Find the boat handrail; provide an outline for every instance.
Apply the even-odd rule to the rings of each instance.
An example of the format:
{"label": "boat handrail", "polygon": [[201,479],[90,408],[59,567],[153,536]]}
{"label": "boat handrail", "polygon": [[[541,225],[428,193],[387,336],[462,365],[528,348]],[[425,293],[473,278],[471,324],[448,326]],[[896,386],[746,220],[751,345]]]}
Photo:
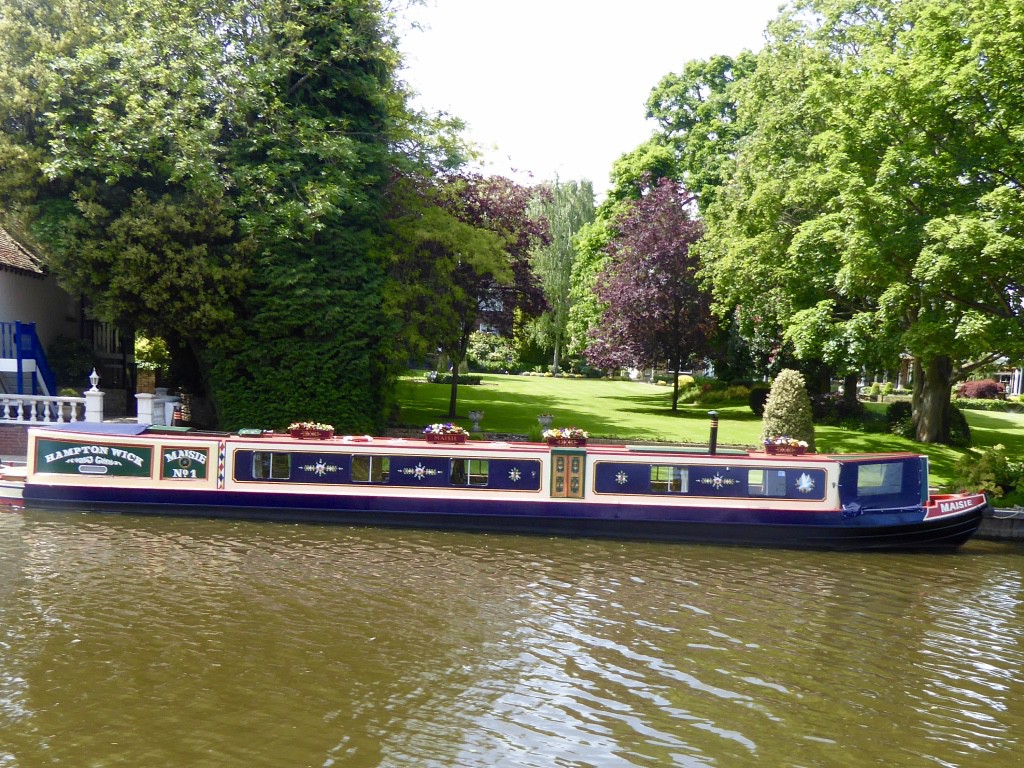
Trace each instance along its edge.
{"label": "boat handrail", "polygon": [[717,448],[715,454],[710,454],[708,446],[676,446],[654,445],[625,445],[626,451],[635,452],[668,453],[694,455],[716,455],[745,456],[749,455],[749,451],[745,449],[729,448]]}
{"label": "boat handrail", "polygon": [[911,505],[904,505],[896,507],[870,507],[850,504],[843,507],[845,511],[856,511],[857,515],[870,514],[883,514],[907,512],[914,512],[920,510],[921,504]]}

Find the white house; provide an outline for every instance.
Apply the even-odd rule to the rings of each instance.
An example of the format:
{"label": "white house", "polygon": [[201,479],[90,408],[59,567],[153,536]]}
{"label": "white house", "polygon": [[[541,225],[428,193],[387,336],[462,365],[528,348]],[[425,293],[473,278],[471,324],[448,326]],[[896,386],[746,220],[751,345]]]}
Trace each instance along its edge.
{"label": "white house", "polygon": [[[35,363],[19,362],[15,341],[20,323],[23,337],[30,335],[28,326],[32,326],[40,347],[45,351],[59,337],[85,340],[95,352],[96,366],[101,378],[103,389],[109,393],[108,407],[113,414],[125,408],[129,394],[134,391],[134,360],[131,339],[107,324],[92,320],[86,316],[82,301],[63,290],[40,258],[20,243],[5,230],[0,227],[0,393],[17,391],[18,387],[17,367],[35,369]],[[76,387],[87,388],[89,383],[83,379]],[[28,378],[31,374],[26,374],[21,383],[22,390]]]}
{"label": "white house", "polygon": [[35,323],[36,331],[44,347],[48,345],[58,336],[79,337],[80,302],[61,289],[40,260],[11,237],[4,229],[0,228],[0,323]]}

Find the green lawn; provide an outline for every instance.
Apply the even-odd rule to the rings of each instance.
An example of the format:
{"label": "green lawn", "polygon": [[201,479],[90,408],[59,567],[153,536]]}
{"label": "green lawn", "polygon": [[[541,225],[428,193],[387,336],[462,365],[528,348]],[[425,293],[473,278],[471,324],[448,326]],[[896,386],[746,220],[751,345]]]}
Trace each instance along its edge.
{"label": "green lawn", "polygon": [[[470,429],[469,410],[483,410],[482,430],[489,432],[527,435],[538,429],[537,414],[553,413],[555,426],[575,426],[587,430],[594,437],[627,441],[652,440],[706,445],[709,435],[708,407],[681,406],[677,414],[670,412],[671,388],[632,382],[543,377],[484,375],[480,386],[460,386],[456,422]],[[929,454],[934,485],[949,483],[954,465],[964,451],[943,446],[928,446],[885,433],[872,433],[820,425],[815,432],[819,452],[909,451]],[[399,380],[400,421],[403,426],[418,428],[437,421],[446,421],[450,386],[427,383],[420,374]],[[965,410],[976,448],[1004,444],[1012,457],[1024,457],[1024,415]],[[719,414],[719,445],[752,447],[760,441],[760,420],[754,416],[745,402],[715,407]],[[869,408],[880,413],[886,408],[881,404],[869,404]]]}
{"label": "green lawn", "polygon": [[[708,408],[684,406],[674,416],[670,411],[671,391],[669,387],[632,382],[523,376],[483,375],[481,386],[460,386],[458,392],[458,418],[454,420],[469,429],[468,411],[481,409],[485,414],[481,427],[488,432],[527,434],[538,426],[536,415],[547,413],[555,415],[553,426],[575,426],[585,429],[594,437],[653,440],[692,443],[706,442],[709,434]],[[450,385],[430,384],[420,379],[404,378],[400,383],[401,420],[405,425],[420,426],[447,418]],[[721,421],[728,422],[728,435],[720,428],[720,442],[751,445],[759,440],[760,422],[745,404],[719,408]]]}

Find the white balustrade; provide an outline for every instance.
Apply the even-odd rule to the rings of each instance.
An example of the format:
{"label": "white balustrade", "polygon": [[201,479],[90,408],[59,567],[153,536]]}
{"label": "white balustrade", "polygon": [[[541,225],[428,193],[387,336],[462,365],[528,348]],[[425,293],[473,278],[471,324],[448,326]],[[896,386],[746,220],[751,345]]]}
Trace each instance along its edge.
{"label": "white balustrade", "polygon": [[[90,421],[97,418],[97,414],[87,412],[87,397],[55,396],[25,395],[2,393],[0,397],[0,423],[63,423],[79,421]],[[97,420],[102,421],[102,407]]]}
{"label": "white balustrade", "polygon": [[157,388],[156,394],[140,393],[135,395],[137,403],[137,423],[149,425],[173,425],[173,414],[175,406],[179,406],[182,400],[180,396],[174,395],[169,395],[166,388]]}

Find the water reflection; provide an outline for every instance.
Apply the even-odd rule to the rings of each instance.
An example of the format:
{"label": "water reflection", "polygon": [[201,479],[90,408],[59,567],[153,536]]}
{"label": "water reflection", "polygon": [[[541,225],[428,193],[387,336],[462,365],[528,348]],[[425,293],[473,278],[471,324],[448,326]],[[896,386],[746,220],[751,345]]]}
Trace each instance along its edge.
{"label": "water reflection", "polygon": [[293,766],[721,766],[1018,765],[1023,716],[1021,548],[974,542],[960,555],[833,554],[215,521],[28,512],[0,517],[0,766],[88,765]]}

